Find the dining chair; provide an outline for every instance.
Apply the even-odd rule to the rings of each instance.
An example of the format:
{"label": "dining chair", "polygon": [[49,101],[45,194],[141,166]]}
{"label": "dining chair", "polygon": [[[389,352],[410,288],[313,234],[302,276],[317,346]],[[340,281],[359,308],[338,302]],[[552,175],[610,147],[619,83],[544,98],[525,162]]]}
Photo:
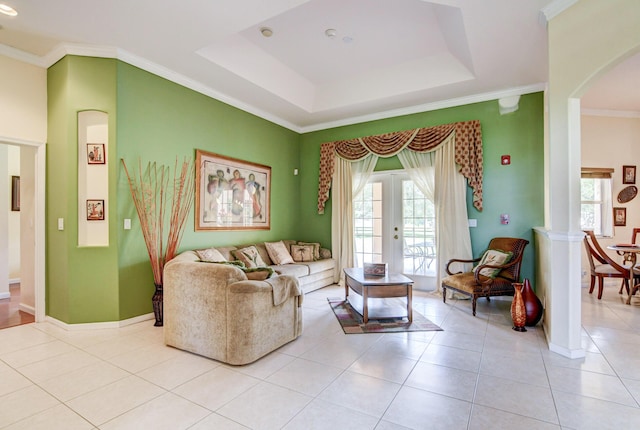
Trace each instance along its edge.
{"label": "dining chair", "polygon": [[640,233],[640,228],[633,228],[632,234],[631,241],[632,244],[636,244],[636,238],[638,233]]}
{"label": "dining chair", "polygon": [[[596,277],[598,280],[598,299],[602,298],[605,277],[622,279],[622,283],[619,293],[620,295],[624,286],[628,294],[630,290],[629,285],[629,268],[623,266],[619,264],[606,253],[599,244],[593,231],[589,230],[585,230],[584,244],[590,267],[590,277],[591,275],[589,295],[594,291]],[[634,277],[640,277],[636,270],[634,270]]]}

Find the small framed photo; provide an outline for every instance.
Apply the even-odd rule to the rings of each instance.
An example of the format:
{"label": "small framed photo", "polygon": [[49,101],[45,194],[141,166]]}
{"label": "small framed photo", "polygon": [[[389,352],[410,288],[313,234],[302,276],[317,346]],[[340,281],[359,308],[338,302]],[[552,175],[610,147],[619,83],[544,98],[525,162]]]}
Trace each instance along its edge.
{"label": "small framed photo", "polygon": [[87,160],[88,164],[105,164],[106,162],[105,145],[100,143],[87,143]]}
{"label": "small framed photo", "polygon": [[614,226],[626,226],[626,208],[620,207],[615,207],[613,208],[614,214]]}
{"label": "small framed photo", "polygon": [[636,182],[636,166],[627,165],[623,165],[623,184],[635,184]]}
{"label": "small framed photo", "polygon": [[86,201],[87,221],[104,220],[104,200],[89,199]]}

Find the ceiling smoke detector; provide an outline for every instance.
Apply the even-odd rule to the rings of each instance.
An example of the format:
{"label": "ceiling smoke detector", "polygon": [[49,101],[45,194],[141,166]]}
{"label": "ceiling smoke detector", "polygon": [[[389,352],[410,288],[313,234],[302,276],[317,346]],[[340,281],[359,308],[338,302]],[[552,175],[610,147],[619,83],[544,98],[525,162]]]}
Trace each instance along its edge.
{"label": "ceiling smoke detector", "polygon": [[267,27],[264,27],[260,28],[260,30],[261,34],[265,37],[270,37],[273,35],[273,31],[271,28]]}

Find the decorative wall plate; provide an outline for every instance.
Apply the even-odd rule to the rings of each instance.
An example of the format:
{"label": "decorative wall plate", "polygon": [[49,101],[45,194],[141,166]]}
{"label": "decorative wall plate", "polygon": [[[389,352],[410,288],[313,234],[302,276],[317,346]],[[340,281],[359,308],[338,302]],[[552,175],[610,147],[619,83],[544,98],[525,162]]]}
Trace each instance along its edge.
{"label": "decorative wall plate", "polygon": [[638,190],[636,186],[629,186],[620,191],[617,197],[617,201],[620,203],[626,203],[630,201],[634,198],[636,197]]}

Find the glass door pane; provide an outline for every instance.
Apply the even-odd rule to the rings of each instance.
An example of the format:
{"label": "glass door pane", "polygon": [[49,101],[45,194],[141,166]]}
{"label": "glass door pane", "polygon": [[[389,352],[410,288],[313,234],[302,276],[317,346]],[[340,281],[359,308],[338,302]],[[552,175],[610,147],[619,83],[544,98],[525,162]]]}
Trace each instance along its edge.
{"label": "glass door pane", "polygon": [[382,213],[382,197],[383,195],[381,182],[369,182],[365,187],[363,191],[354,202],[354,231],[355,263],[356,267],[362,267],[364,263],[379,263],[383,261],[382,231],[383,216]]}
{"label": "glass door pane", "polygon": [[416,188],[406,174],[396,173],[375,174],[361,194],[354,202],[354,229],[355,263],[356,267],[362,267],[364,263],[388,263],[390,271],[402,273],[415,280],[414,289],[434,289],[437,264],[436,259],[435,234],[435,212],[433,204]]}
{"label": "glass door pane", "polygon": [[404,273],[425,276],[436,276],[437,265],[436,261],[435,226],[435,209],[433,203],[424,196],[411,180],[404,178],[401,182],[402,186],[403,266]]}

